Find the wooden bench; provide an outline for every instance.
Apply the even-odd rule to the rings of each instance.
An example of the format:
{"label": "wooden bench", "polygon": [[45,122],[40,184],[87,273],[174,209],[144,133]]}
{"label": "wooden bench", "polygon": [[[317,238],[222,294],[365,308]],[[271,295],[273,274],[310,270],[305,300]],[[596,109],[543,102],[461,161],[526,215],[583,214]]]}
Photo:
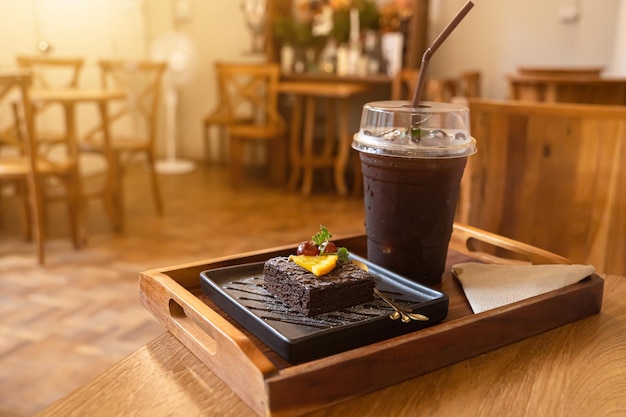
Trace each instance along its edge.
{"label": "wooden bench", "polygon": [[593,104],[626,105],[626,78],[577,77],[567,76],[532,75],[507,75],[509,98],[515,100],[550,102],[559,102]]}
{"label": "wooden bench", "polygon": [[477,139],[478,153],[470,157],[463,180],[457,221],[471,225],[546,249],[567,257],[575,262],[593,264],[598,271],[626,275],[626,107],[612,106],[487,101],[474,99],[469,101],[472,135]]}

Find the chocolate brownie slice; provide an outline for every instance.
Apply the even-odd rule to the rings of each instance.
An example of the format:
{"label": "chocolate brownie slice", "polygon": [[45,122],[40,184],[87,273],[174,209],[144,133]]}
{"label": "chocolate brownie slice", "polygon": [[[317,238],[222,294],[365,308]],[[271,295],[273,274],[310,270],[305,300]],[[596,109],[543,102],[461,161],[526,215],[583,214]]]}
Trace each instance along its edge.
{"label": "chocolate brownie slice", "polygon": [[335,268],[330,273],[318,277],[291,261],[286,257],[277,257],[268,260],[264,266],[264,273],[265,287],[274,295],[290,307],[308,316],[339,310],[372,300],[375,283],[371,275],[351,262],[339,262]]}

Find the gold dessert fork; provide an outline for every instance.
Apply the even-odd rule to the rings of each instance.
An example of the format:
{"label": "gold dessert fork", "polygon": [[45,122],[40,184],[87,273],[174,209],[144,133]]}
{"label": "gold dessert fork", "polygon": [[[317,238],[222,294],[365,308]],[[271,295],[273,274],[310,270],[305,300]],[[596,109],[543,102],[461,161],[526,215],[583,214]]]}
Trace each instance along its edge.
{"label": "gold dessert fork", "polygon": [[402,323],[408,323],[412,320],[419,321],[427,321],[430,319],[426,316],[418,313],[414,313],[406,310],[400,307],[396,304],[389,298],[381,292],[376,288],[374,288],[374,293],[386,303],[390,306],[395,310],[389,317],[393,320],[401,319]]}

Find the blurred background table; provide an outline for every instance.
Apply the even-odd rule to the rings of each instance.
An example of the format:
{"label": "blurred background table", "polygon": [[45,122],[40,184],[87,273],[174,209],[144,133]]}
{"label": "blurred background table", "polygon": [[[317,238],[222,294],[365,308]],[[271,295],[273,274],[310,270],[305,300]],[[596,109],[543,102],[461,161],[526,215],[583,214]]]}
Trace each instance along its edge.
{"label": "blurred background table", "polygon": [[[295,100],[290,125],[290,142],[289,146],[291,170],[289,184],[290,188],[296,188],[302,177],[301,188],[302,195],[308,195],[312,192],[314,168],[329,167],[333,169],[334,183],[337,193],[341,196],[346,196],[348,192],[345,176],[351,148],[351,137],[354,132],[350,131],[349,123],[350,111],[350,99],[368,90],[369,84],[354,82],[336,82],[304,81],[281,81],[278,86],[280,93],[294,96]],[[315,152],[317,148],[314,144],[316,106],[319,99],[326,99],[325,112],[325,129],[321,152]]]}
{"label": "blurred background table", "polygon": [[[108,105],[110,101],[122,100],[126,98],[126,93],[122,90],[88,89],[69,88],[60,90],[31,90],[31,100],[35,105],[42,104],[59,103],[63,107],[65,130],[64,140],[69,141],[69,150],[75,154],[71,156],[78,159],[79,147],[79,135],[76,117],[76,108],[79,103],[90,103],[97,106],[100,119],[100,123],[103,128],[104,142],[109,144],[109,120]],[[110,147],[106,154],[107,168],[104,187],[82,196],[86,198],[103,198],[106,206],[112,209],[111,216],[113,225],[116,230],[121,229],[122,209],[119,194],[121,194],[113,151]],[[82,239],[86,241],[86,232],[83,224],[81,232]],[[81,220],[80,225],[83,221],[83,213],[79,213]],[[81,189],[80,194],[86,191]]]}

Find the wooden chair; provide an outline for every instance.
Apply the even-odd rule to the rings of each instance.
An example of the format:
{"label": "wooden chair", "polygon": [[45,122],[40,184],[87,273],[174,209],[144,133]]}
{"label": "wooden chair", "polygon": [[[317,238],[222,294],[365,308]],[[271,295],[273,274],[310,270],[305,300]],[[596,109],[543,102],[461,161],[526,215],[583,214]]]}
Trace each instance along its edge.
{"label": "wooden chair", "polygon": [[[70,144],[66,142],[67,148],[66,153],[67,157],[64,161],[50,160],[40,151],[41,145],[38,140],[34,126],[34,114],[29,94],[31,76],[27,74],[16,74],[14,75],[0,75],[0,104],[13,107],[12,111],[5,111],[4,115],[11,112],[20,117],[15,120],[17,134],[21,144],[19,154],[14,156],[0,157],[0,182],[16,184],[16,189],[25,199],[26,227],[35,242],[38,262],[42,265],[45,261],[45,221],[44,202],[47,198],[46,191],[49,182],[56,181],[64,187],[73,242],[76,249],[82,245],[81,237],[80,184],[76,148],[71,149]],[[16,96],[11,92],[17,91]]]}
{"label": "wooden chair", "polygon": [[[54,90],[75,89],[79,87],[80,79],[84,65],[84,59],[77,57],[66,57],[32,56],[21,55],[16,57],[18,66],[21,70],[28,71],[32,76],[32,88],[40,90]],[[60,106],[50,103],[38,103],[35,109],[37,113],[36,120],[40,120],[42,124],[47,126],[63,118],[55,110],[60,110]],[[40,143],[52,143],[65,141],[65,133],[59,129],[46,127],[46,129],[38,128],[38,135]]]}
{"label": "wooden chair", "polygon": [[[155,164],[156,160],[155,149],[159,106],[160,102],[162,78],[167,67],[167,63],[148,61],[102,60],[99,64],[101,71],[103,88],[120,89],[127,91],[127,100],[114,107],[109,116],[110,147],[105,146],[103,129],[101,125],[87,132],[80,144],[81,151],[99,153],[108,158],[107,149],[112,149],[109,162],[109,174],[114,176],[113,181],[118,192],[118,205],[122,208],[122,182],[124,171],[136,156],[144,157],[147,168],[155,206],[159,215],[164,212]],[[119,219],[121,223],[118,227],[123,229],[123,220]]]}
{"label": "wooden chair", "polygon": [[28,71],[32,74],[32,87],[38,89],[58,89],[79,88],[80,77],[84,64],[84,59],[76,57],[60,57],[38,56],[27,56],[19,55],[17,59],[18,66],[22,69]]}
{"label": "wooden chair", "polygon": [[[412,100],[414,92],[418,82],[419,76],[419,69],[403,69],[398,71],[392,80],[391,91],[391,100]],[[428,78],[426,82],[423,99],[431,101],[450,101],[447,99],[454,96],[456,92],[456,86],[455,82],[448,79],[432,79]],[[452,93],[449,92],[452,88]]]}
{"label": "wooden chair", "polygon": [[419,78],[419,70],[415,69],[402,69],[396,73],[392,80],[391,89],[391,100],[411,100]]}
{"label": "wooden chair", "polygon": [[[27,155],[26,142],[23,137],[26,133],[24,129],[32,129],[31,124],[26,125],[23,103],[22,88],[30,88],[32,77],[26,72],[19,72],[14,74],[4,74],[0,86],[0,170],[5,171],[17,161],[24,169],[27,161]],[[11,186],[13,193],[17,193],[21,198],[23,206],[20,212],[25,239],[33,239],[32,231],[31,212],[28,195],[25,188],[26,184],[21,176],[17,178],[9,178],[5,175],[0,174],[0,200],[8,189]],[[29,116],[32,122],[32,108],[28,108]]]}
{"label": "wooden chair", "polygon": [[9,107],[12,109],[4,109],[5,112],[2,116],[8,119],[13,118],[11,122],[3,123],[0,127],[0,154],[8,149],[11,152],[21,152],[22,142],[20,138],[19,125],[19,117],[17,103],[13,102]]}
{"label": "wooden chair", "polygon": [[462,183],[458,221],[540,247],[567,257],[575,262],[593,264],[599,272],[626,274],[626,141],[626,108],[619,106],[529,103],[470,100],[471,130],[477,141],[478,153],[470,157]]}
{"label": "wooden chair", "polygon": [[277,103],[279,74],[279,66],[275,64],[239,64],[227,65],[218,66],[219,76],[223,81],[224,88],[222,92],[224,102],[228,108],[227,114],[235,115],[240,114],[240,107],[245,107],[252,111],[251,121],[231,121],[228,125],[230,152],[230,173],[232,185],[236,187],[241,184],[243,172],[244,144],[252,144],[265,143],[268,149],[267,157],[271,172],[271,178],[280,183],[284,182],[286,167],[286,125],[279,113]]}
{"label": "wooden chair", "polygon": [[[218,91],[218,103],[213,110],[206,115],[203,120],[203,132],[205,155],[205,162],[211,162],[211,128],[216,126],[218,135],[218,161],[223,158],[220,151],[227,144],[227,125],[234,123],[246,123],[251,121],[250,108],[244,108],[243,104],[236,109],[231,108],[226,101],[228,97],[224,80],[222,76],[224,72],[221,68],[229,65],[222,63],[216,63],[215,67]],[[233,113],[236,111],[242,112],[241,114]]]}
{"label": "wooden chair", "polygon": [[[461,73],[460,77],[438,78],[430,78],[426,80],[424,96],[425,100],[440,102],[450,102],[454,99],[460,97],[465,99],[479,97],[481,96],[481,74],[477,71],[468,71]],[[412,100],[419,76],[419,70],[415,69],[403,69],[398,72],[392,81],[391,92],[391,100]]]}
{"label": "wooden chair", "polygon": [[474,98],[478,98],[482,97],[482,76],[480,71],[471,70],[473,71],[468,71],[462,72],[459,78],[458,96],[468,99]]}
{"label": "wooden chair", "polygon": [[456,78],[436,78],[427,80],[426,85],[426,99],[431,101],[440,102],[451,102],[454,98],[458,96],[458,88],[459,80]]}

